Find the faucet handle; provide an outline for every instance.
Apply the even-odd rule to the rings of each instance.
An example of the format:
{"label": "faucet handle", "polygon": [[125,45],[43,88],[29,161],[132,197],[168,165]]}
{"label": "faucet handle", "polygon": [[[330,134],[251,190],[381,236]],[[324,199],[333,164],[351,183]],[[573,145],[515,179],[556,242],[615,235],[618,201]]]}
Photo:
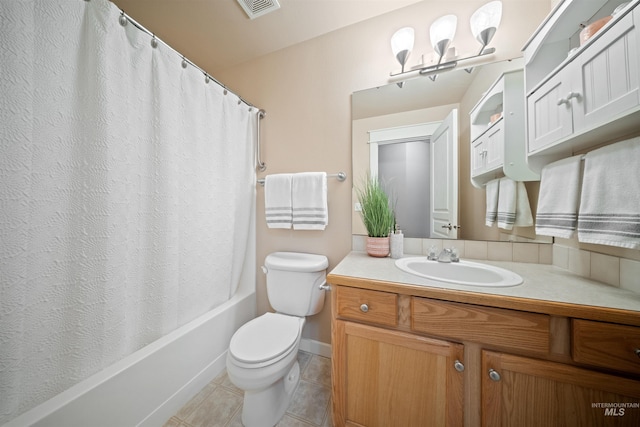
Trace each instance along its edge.
{"label": "faucet handle", "polygon": [[451,253],[451,262],[459,262],[460,259],[459,258],[458,250],[456,248],[452,248],[450,249]]}
{"label": "faucet handle", "polygon": [[438,258],[438,248],[436,245],[432,245],[429,249],[427,259],[430,260],[437,260]]}

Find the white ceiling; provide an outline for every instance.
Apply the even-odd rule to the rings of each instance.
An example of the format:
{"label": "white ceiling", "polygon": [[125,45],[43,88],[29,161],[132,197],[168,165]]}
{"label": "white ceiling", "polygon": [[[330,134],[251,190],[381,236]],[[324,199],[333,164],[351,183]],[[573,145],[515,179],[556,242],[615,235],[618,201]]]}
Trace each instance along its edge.
{"label": "white ceiling", "polygon": [[248,18],[236,0],[112,0],[118,7],[151,32],[199,66],[213,75],[222,70],[275,51],[313,38],[338,29],[418,2],[423,0],[279,0],[281,8],[252,20]]}

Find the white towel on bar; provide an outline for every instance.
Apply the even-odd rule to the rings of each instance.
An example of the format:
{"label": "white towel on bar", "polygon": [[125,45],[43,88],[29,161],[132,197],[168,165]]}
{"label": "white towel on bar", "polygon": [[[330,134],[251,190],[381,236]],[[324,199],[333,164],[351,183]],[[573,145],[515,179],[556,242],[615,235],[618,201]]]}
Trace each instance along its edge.
{"label": "white towel on bar", "polygon": [[498,212],[497,217],[498,227],[508,230],[512,230],[514,225],[519,227],[532,226],[533,221],[527,192],[523,182],[516,182],[509,178],[501,178],[499,182],[498,199]]}
{"label": "white towel on bar", "polygon": [[306,172],[293,175],[292,192],[293,218],[293,228],[297,230],[324,230],[328,222],[327,189],[327,174],[324,172]]}
{"label": "white towel on bar", "polygon": [[528,194],[524,182],[519,181],[516,183],[516,187],[517,192],[516,197],[516,215],[515,219],[514,226],[519,227],[529,227],[534,225],[532,213],[529,201]]}
{"label": "white towel on bar", "polygon": [[485,186],[486,194],[486,214],[485,225],[491,227],[496,223],[497,217],[498,203],[499,179],[494,179],[494,180],[487,182]]}
{"label": "white towel on bar", "polygon": [[498,201],[498,208],[497,219],[498,227],[509,230],[512,229],[515,221],[516,211],[516,203],[517,189],[516,182],[508,178],[502,178],[499,180]]}
{"label": "white towel on bar", "polygon": [[596,149],[586,155],[585,159],[581,199],[578,220],[578,240],[582,242],[607,245],[640,250],[640,137]]}
{"label": "white towel on bar", "polygon": [[292,226],[292,178],[293,174],[275,174],[271,175],[267,175],[265,179],[265,215],[268,228],[279,228],[290,229]]}
{"label": "white towel on bar", "polygon": [[575,233],[577,226],[580,195],[582,156],[575,156],[548,164],[541,170],[541,179],[538,203],[536,215],[536,234],[564,238],[571,238]]}

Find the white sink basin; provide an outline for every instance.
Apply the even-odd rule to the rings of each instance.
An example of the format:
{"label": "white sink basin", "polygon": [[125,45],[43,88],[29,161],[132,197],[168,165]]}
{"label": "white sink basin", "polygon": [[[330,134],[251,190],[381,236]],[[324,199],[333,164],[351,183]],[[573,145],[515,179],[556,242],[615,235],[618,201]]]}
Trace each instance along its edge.
{"label": "white sink basin", "polygon": [[403,258],[396,260],[395,265],[403,271],[419,276],[434,280],[464,285],[494,287],[504,287],[520,285],[523,281],[522,277],[511,271],[501,268],[485,264],[461,260],[459,262],[445,263],[429,260],[423,256],[421,257],[413,257]]}

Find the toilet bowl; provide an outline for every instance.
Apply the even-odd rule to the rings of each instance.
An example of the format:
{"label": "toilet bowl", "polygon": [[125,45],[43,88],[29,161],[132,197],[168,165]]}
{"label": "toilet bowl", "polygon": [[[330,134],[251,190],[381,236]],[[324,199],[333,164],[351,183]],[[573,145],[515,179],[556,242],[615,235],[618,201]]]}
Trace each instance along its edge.
{"label": "toilet bowl", "polygon": [[297,356],[305,318],[273,313],[266,313],[242,326],[232,338],[227,357],[227,373],[232,382],[245,392],[242,420],[245,427],[273,426],[281,419],[299,382],[300,372]]}
{"label": "toilet bowl", "polygon": [[325,283],[326,271],[328,264],[327,258],[321,255],[286,252],[276,252],[267,256],[263,270],[267,275],[267,290],[269,301],[277,313],[266,313],[248,322],[237,330],[231,339],[226,362],[228,376],[232,383],[244,391],[242,422],[245,427],[272,427],[279,422],[287,408],[300,379],[300,368],[297,360],[297,356],[306,315],[317,314],[322,308],[324,301],[324,293],[319,287]]}

